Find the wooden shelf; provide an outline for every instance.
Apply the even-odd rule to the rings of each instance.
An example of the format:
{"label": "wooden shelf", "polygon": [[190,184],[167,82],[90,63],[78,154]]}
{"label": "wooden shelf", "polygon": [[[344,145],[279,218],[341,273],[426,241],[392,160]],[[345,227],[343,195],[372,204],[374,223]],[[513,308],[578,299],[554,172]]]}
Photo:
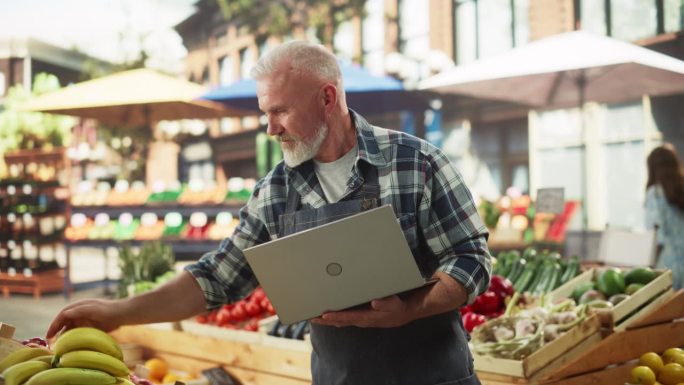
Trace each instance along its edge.
{"label": "wooden shelf", "polygon": [[35,273],[29,277],[22,274],[10,275],[6,273],[0,273],[0,288],[5,298],[9,297],[11,293],[17,293],[32,294],[36,298],[40,298],[43,293],[52,292],[58,292],[64,290],[65,276],[65,269],[54,269],[52,270]]}
{"label": "wooden shelf", "polygon": [[111,217],[115,217],[125,212],[131,213],[134,216],[139,216],[144,213],[151,212],[159,214],[162,216],[171,211],[178,212],[183,216],[188,216],[195,212],[204,212],[210,217],[214,217],[221,212],[230,212],[237,217],[239,210],[246,202],[227,202],[219,204],[200,204],[196,205],[172,203],[162,203],[139,205],[129,205],[115,206],[111,205],[105,206],[71,206],[71,214],[82,213],[90,217],[94,216],[99,213],[107,213]]}

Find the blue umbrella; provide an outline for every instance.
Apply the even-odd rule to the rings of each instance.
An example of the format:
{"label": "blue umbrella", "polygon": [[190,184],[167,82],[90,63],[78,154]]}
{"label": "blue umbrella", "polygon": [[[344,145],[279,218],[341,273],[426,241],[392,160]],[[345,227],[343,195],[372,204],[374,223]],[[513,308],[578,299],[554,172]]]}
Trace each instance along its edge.
{"label": "blue umbrella", "polygon": [[[397,79],[387,76],[376,76],[359,66],[354,65],[340,64],[347,99],[347,103],[349,107],[362,114],[371,114],[409,110],[426,110],[429,105],[427,94],[416,91],[405,90],[402,83]],[[259,111],[256,93],[256,82],[252,78],[237,81],[225,86],[214,89],[200,98],[224,103],[231,106],[255,111]]]}

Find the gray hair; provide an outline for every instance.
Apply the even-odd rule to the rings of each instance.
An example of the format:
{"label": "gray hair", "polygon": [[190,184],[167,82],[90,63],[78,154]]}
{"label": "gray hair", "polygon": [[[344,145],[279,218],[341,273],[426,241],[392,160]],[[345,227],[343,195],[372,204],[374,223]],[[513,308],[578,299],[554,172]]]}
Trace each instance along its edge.
{"label": "gray hair", "polygon": [[341,74],[339,66],[334,55],[322,45],[302,40],[297,40],[284,43],[271,50],[261,57],[251,71],[251,76],[258,80],[270,76],[283,65],[288,64],[290,72],[300,75],[309,75],[321,80],[336,83],[341,82]]}

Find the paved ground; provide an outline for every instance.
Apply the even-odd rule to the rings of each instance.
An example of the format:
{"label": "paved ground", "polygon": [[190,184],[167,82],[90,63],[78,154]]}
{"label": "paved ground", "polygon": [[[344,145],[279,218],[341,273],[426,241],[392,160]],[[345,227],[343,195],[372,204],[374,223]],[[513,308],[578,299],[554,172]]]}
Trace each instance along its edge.
{"label": "paved ground", "polygon": [[[72,254],[72,282],[75,286],[75,290],[67,301],[62,293],[45,294],[39,299],[35,299],[30,295],[12,294],[8,300],[0,295],[0,322],[10,324],[16,327],[15,339],[23,339],[40,336],[44,336],[51,321],[61,308],[70,302],[85,298],[106,298],[105,287],[102,283],[106,273],[111,278],[118,278],[118,269],[116,265],[116,258],[110,258],[105,269],[106,264],[102,253],[97,250],[82,248]],[[116,283],[110,283],[109,287],[113,293],[116,289]]]}
{"label": "paved ground", "polygon": [[15,339],[25,339],[38,336],[44,336],[51,321],[61,308],[72,301],[85,298],[105,298],[106,296],[102,286],[91,287],[91,288],[76,290],[68,301],[61,293],[45,295],[39,299],[35,299],[29,295],[24,295],[14,294],[8,299],[0,298],[0,322],[11,324],[16,327]]}

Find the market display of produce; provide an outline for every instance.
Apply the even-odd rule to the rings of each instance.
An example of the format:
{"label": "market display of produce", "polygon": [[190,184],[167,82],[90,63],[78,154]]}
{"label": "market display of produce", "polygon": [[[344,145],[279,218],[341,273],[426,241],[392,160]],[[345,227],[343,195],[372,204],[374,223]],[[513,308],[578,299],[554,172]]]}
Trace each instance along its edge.
{"label": "market display of produce", "polygon": [[257,287],[250,295],[237,302],[223,306],[206,314],[195,317],[195,321],[201,324],[207,324],[229,329],[238,329],[255,332],[258,330],[260,320],[266,317],[274,315],[275,311],[270,301],[261,287]]}
{"label": "market display of produce", "polygon": [[232,177],[228,179],[226,187],[205,184],[201,181],[192,181],[186,184],[178,182],[167,184],[160,181],[149,187],[140,181],[130,182],[126,180],[117,180],[112,187],[108,182],[93,183],[88,181],[81,182],[71,196],[71,203],[74,207],[89,206],[121,206],[173,204],[190,205],[219,204],[226,202],[245,203],[249,198],[256,182],[253,178]]}
{"label": "market display of produce", "polygon": [[128,378],[130,371],[123,361],[123,354],[119,346],[112,337],[98,329],[82,327],[69,330],[59,336],[51,348],[44,341],[37,339],[40,343],[29,340],[24,348],[14,351],[3,358],[0,362],[0,371],[4,379],[5,385],[58,385],[81,384],[103,385],[114,384],[120,385],[131,384]]}
{"label": "market display of produce", "polygon": [[[47,340],[37,337],[22,341],[21,345],[9,339],[14,348],[7,354],[0,354],[0,379],[4,385],[134,385],[173,384],[177,381],[184,381],[188,384],[207,385],[198,374],[174,370],[161,358],[153,357],[146,360],[142,366],[144,374],[134,373],[124,360],[125,355],[120,345],[108,334],[94,328],[86,327],[78,327],[67,331],[58,336],[50,347]],[[0,346],[9,340],[0,339]]]}
{"label": "market display of produce", "polygon": [[516,292],[528,292],[537,296],[547,293],[568,282],[580,272],[580,262],[578,256],[573,256],[568,259],[562,258],[559,253],[546,251],[538,252],[535,248],[529,247],[521,255],[517,250],[502,252],[497,256],[497,260],[493,273],[505,277],[511,281]]}
{"label": "market display of produce", "polygon": [[684,350],[680,348],[669,348],[661,354],[650,352],[645,353],[639,357],[637,366],[631,370],[631,378],[628,384],[635,385],[652,385],[656,384],[669,385],[677,385],[684,384]]}

